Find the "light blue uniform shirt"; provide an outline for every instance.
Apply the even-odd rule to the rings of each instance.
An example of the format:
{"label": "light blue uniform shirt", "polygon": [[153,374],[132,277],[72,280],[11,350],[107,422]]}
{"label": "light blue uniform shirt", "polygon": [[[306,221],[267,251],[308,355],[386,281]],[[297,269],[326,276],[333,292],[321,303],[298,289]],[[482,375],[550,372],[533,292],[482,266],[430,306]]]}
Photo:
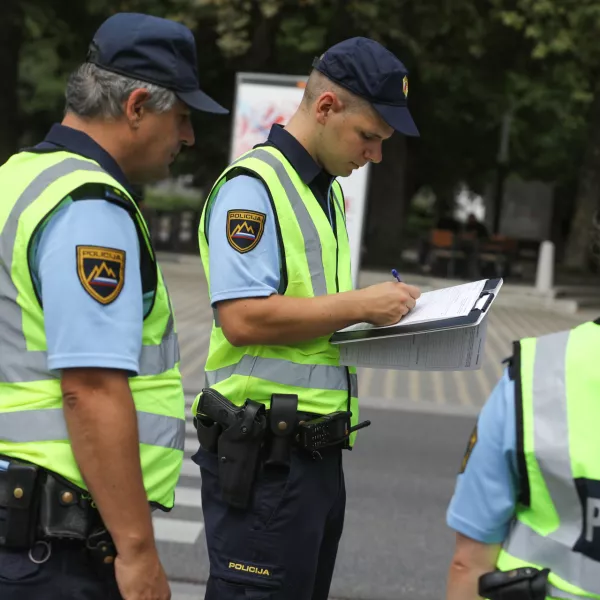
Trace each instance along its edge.
{"label": "light blue uniform shirt", "polygon": [[483,543],[501,543],[506,537],[509,526],[514,516],[519,488],[516,441],[515,387],[506,370],[481,412],[478,421],[477,441],[473,449],[464,472],[458,476],[455,491],[447,512],[447,523],[449,527],[466,536]]}
{"label": "light blue uniform shirt", "polygon": [[[250,297],[266,297],[281,292],[281,279],[280,256],[276,228],[275,217],[268,193],[264,185],[259,179],[244,175],[240,175],[223,184],[212,203],[207,209],[208,229],[208,241],[210,249],[210,293],[213,306],[219,301]],[[262,213],[266,215],[262,237],[253,249],[245,253],[238,252],[227,241],[227,212],[231,210],[248,210]]]}
{"label": "light blue uniform shirt", "polygon": [[[33,240],[32,273],[36,290],[42,301],[48,350],[48,369],[55,371],[66,368],[90,367],[124,369],[134,374],[138,371],[141,350],[144,307],[142,295],[139,242],[133,220],[124,209],[103,200],[70,201],[66,199]],[[77,245],[98,246],[125,251],[124,284],[119,295],[112,303],[104,305],[95,300],[84,288],[78,277],[76,250]]]}

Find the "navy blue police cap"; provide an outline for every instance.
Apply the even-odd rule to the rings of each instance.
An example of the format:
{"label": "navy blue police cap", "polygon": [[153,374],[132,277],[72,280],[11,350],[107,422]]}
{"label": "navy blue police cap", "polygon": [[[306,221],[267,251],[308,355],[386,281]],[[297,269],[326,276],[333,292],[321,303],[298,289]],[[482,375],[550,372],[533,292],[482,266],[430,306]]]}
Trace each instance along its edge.
{"label": "navy blue police cap", "polygon": [[221,106],[200,89],[197,70],[197,60],[195,40],[191,31],[184,25],[170,20],[137,13],[117,13],[106,20],[99,28],[95,34],[89,48],[86,60],[106,70],[166,88],[174,92],[178,98],[191,108],[202,111],[221,114],[230,112]]}
{"label": "navy blue police cap", "polygon": [[313,67],[331,80],[355,94],[369,101],[382,118],[395,130],[409,136],[419,136],[418,130],[407,107],[408,87],[408,71],[396,56],[376,41],[362,37],[354,37],[341,42],[328,49],[321,57],[314,60]]}

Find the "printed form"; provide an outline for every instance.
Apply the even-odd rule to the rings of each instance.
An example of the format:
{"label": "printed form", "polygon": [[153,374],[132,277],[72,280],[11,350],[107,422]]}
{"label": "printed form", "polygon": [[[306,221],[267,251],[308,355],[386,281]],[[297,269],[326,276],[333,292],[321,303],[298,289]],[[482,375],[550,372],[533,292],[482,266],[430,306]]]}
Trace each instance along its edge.
{"label": "printed form", "polygon": [[418,370],[422,371],[443,370],[459,371],[464,370],[475,370],[481,368],[486,335],[487,317],[475,326],[434,332],[376,339],[357,343],[345,343],[338,346],[340,353],[340,361],[342,365],[399,370]]}

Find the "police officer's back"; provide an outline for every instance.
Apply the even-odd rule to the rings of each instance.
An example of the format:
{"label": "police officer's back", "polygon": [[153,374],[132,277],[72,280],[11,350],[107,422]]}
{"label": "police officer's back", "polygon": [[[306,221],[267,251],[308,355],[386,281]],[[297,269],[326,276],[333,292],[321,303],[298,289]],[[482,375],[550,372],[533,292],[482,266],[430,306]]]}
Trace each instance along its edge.
{"label": "police officer's back", "polygon": [[199,229],[200,249],[215,315],[205,374],[209,389],[195,403],[201,447],[193,459],[201,466],[204,522],[210,562],[206,599],[269,598],[273,600],[326,600],[343,527],[346,495],[342,465],[342,449],[352,446],[359,422],[356,369],[340,365],[339,350],[328,341],[335,330],[363,321],[379,324],[396,323],[414,304],[420,293],[416,288],[392,281],[361,290],[353,290],[344,196],[336,176],[347,176],[367,163],[382,161],[382,143],[396,130],[409,135],[418,134],[407,107],[408,73],[397,57],[372,40],[355,38],[336,45],[315,61],[300,107],[285,128],[275,124],[266,141],[238,159],[226,169],[213,188],[206,203]]}
{"label": "police officer's back", "polygon": [[0,599],[5,600],[97,598],[167,599],[171,593],[155,549],[150,508],[170,510],[182,461],[185,423],[177,338],[170,302],[143,218],[136,208],[132,184],[145,184],[165,177],[181,147],[195,142],[189,116],[190,108],[224,111],[198,89],[192,32],[178,23],[143,15],[119,13],[105,22],[95,34],[86,62],[71,76],[66,93],[66,115],[62,124],[53,126],[43,143],[14,155],[0,170],[2,205],[0,209]]}
{"label": "police officer's back", "polygon": [[509,367],[484,407],[469,442],[447,518],[449,526],[457,532],[456,548],[450,569],[447,600],[473,600],[481,596],[495,600],[526,600],[600,598],[600,474],[598,470],[600,413],[597,351],[600,341],[600,324],[599,320],[565,331],[518,341]]}

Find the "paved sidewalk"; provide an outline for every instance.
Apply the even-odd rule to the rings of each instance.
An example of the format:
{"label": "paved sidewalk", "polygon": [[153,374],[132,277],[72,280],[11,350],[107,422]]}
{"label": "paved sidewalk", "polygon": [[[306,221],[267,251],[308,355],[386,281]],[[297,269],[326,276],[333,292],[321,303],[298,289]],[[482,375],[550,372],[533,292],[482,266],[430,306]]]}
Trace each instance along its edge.
{"label": "paved sidewalk", "polygon": [[[437,600],[443,596],[444,579],[455,538],[445,526],[444,516],[454,485],[457,468],[477,413],[502,372],[501,359],[510,354],[512,339],[564,329],[598,316],[592,313],[562,314],[523,301],[520,306],[496,302],[490,313],[484,365],[480,371],[465,373],[411,372],[359,369],[359,386],[363,416],[374,422],[355,451],[345,457],[348,500],[345,529],[332,586],[332,593],[339,600]],[[193,396],[203,387],[203,370],[209,343],[212,313],[199,259],[195,257],[161,256],[161,264],[175,307],[182,357],[182,370],[187,391],[185,457],[182,475],[176,489],[176,506],[171,513],[155,514],[153,519],[161,557],[172,583],[173,600],[203,600],[208,572],[208,559],[204,537],[198,467],[189,459],[198,447],[190,411]],[[362,273],[362,286],[387,278],[386,273]]]}
{"label": "paved sidewalk", "polygon": [[[170,582],[172,594],[171,600],[203,600],[207,588],[203,585],[176,582]],[[332,598],[330,597],[330,600],[343,600]]]}
{"label": "paved sidewalk", "polygon": [[206,589],[204,585],[191,584],[176,582],[170,582],[172,594],[171,600],[203,600]]}
{"label": "paved sidewalk", "polygon": [[[522,337],[533,336],[569,328],[597,316],[591,313],[563,314],[540,307],[528,306],[526,300],[517,301],[524,306],[504,305],[499,299],[490,311],[484,361],[481,370],[468,372],[426,372],[359,369],[359,392],[363,405],[384,408],[399,408],[414,406],[418,403],[424,407],[433,405],[443,410],[464,412],[477,411],[484,403],[503,371],[502,361],[512,354],[512,341]],[[194,395],[200,391],[204,383],[203,369],[208,348],[212,316],[207,289],[198,258],[187,256],[177,260],[162,260],[162,268],[174,302],[182,356],[181,368],[187,393]],[[364,273],[361,277],[361,286],[384,280],[385,273]],[[501,289],[500,298],[505,293]]]}

